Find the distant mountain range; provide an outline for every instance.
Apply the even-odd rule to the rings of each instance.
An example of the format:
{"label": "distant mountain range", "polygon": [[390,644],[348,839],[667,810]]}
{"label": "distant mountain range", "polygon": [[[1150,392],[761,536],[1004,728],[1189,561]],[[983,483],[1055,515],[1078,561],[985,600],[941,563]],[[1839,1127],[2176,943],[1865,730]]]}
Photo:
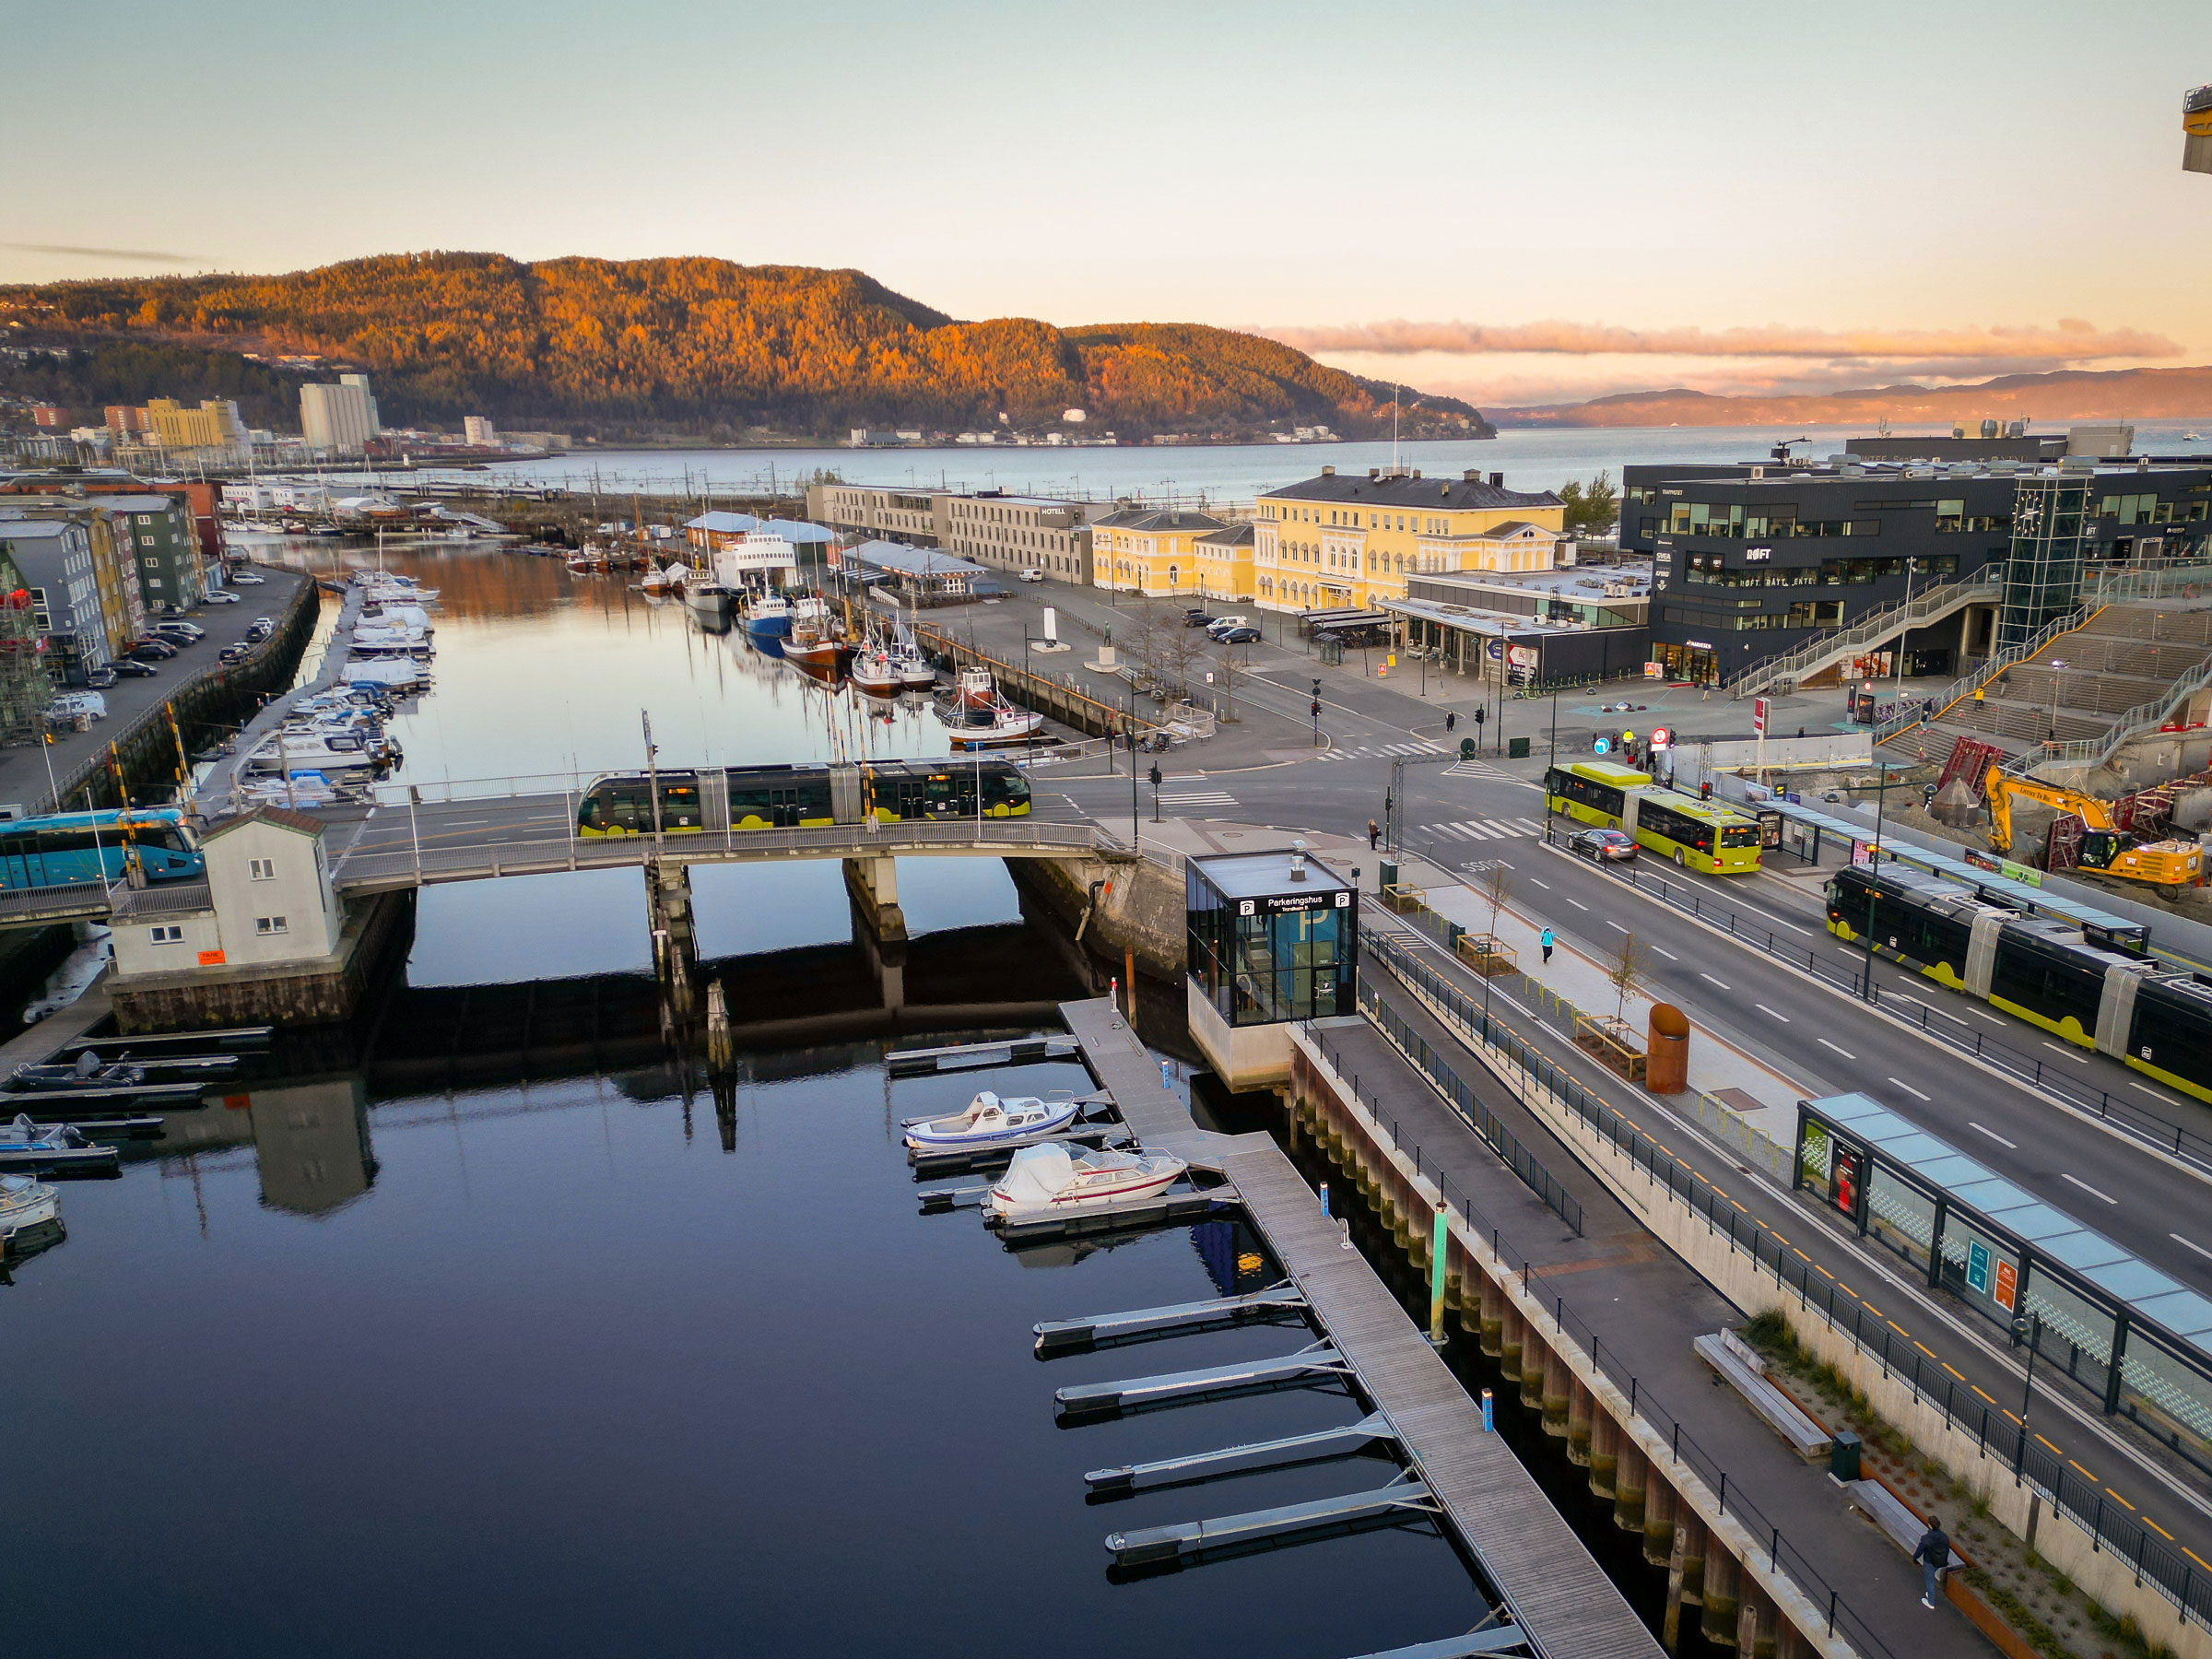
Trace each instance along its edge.
{"label": "distant mountain range", "polygon": [[1718,395],[1682,388],[1618,394],[1580,403],[1491,409],[1491,418],[1500,427],[1609,427],[1871,424],[1884,418],[1898,424],[1955,423],[2028,417],[2043,428],[2065,421],[2212,418],[2212,367],[2011,374],[1970,385],[1933,388],[1908,384],[1802,396]]}
{"label": "distant mountain range", "polygon": [[[250,415],[292,427],[297,409],[277,418],[288,386],[255,357],[308,356],[371,371],[386,425],[453,424],[474,413],[517,429],[557,429],[600,436],[842,436],[849,428],[1058,429],[1071,407],[1087,416],[1071,432],[1249,438],[1296,426],[1326,426],[1349,438],[1390,430],[1392,388],[1324,365],[1270,338],[1194,324],[1137,324],[1062,328],[1026,318],[962,323],[894,292],[860,272],[739,265],[706,258],[521,262],[492,253],[383,255],[283,276],[118,278],[0,288],[0,324],[8,344],[81,344],[67,362],[0,357],[0,390],[53,400],[95,418],[100,403],[242,395]],[[1401,412],[1407,436],[1491,437],[1493,429],[1465,402],[1406,392]]]}

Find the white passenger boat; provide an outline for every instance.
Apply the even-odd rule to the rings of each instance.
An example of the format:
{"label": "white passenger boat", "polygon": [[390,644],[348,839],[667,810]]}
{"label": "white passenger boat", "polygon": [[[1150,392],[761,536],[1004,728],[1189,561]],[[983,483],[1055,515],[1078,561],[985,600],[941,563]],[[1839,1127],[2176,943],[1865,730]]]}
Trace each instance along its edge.
{"label": "white passenger boat", "polygon": [[0,1239],[20,1230],[56,1219],[59,1206],[53,1188],[25,1176],[0,1175]]}
{"label": "white passenger boat", "polygon": [[303,734],[296,735],[288,733],[268,738],[250,755],[245,768],[249,772],[281,775],[288,771],[314,771],[328,776],[374,771],[381,760],[364,740],[351,734]]}
{"label": "white passenger boat", "polygon": [[1062,1143],[1048,1143],[1017,1150],[1005,1175],[991,1190],[985,1201],[986,1211],[1000,1218],[1030,1218],[1057,1214],[1104,1208],[1140,1198],[1157,1197],[1186,1172],[1186,1161],[1171,1154],[1142,1155],[1114,1150],[1098,1150],[1076,1156]]}
{"label": "white passenger boat", "polygon": [[1082,1106],[1069,1090],[1055,1091],[1045,1097],[1003,1097],[987,1089],[977,1094],[964,1112],[951,1116],[909,1120],[903,1124],[905,1146],[913,1150],[938,1151],[986,1148],[1059,1131],[1073,1124]]}

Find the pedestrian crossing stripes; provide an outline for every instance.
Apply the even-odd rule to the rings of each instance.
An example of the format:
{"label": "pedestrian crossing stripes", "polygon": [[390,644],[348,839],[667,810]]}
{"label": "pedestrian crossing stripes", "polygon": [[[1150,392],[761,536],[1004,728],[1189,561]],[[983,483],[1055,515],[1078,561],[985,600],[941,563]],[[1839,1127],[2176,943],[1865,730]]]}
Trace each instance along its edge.
{"label": "pedestrian crossing stripes", "polygon": [[1171,792],[1163,791],[1159,797],[1160,807],[1178,809],[1195,807],[1236,807],[1239,804],[1231,794],[1219,791],[1198,791]]}
{"label": "pedestrian crossing stripes", "polygon": [[1543,825],[1524,818],[1473,819],[1423,826],[1424,830],[1432,837],[1446,837],[1465,841],[1498,840],[1542,835]]}
{"label": "pedestrian crossing stripes", "polygon": [[1488,782],[1517,783],[1525,782],[1488,762],[1477,759],[1463,759],[1446,769],[1445,775],[1450,776],[1473,778]]}
{"label": "pedestrian crossing stripes", "polygon": [[1421,739],[1409,742],[1380,745],[1362,745],[1356,747],[1335,747],[1322,752],[1316,759],[1326,760],[1335,760],[1368,758],[1405,758],[1444,755],[1452,751],[1441,746]]}

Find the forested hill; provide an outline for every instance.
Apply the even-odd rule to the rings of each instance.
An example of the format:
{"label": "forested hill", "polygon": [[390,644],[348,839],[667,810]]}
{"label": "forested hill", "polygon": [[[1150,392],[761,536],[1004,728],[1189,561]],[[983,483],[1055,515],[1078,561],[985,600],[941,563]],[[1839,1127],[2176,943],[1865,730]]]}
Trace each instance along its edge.
{"label": "forested hill", "polygon": [[[1325,424],[1350,437],[1388,430],[1389,394],[1269,339],[1201,325],[1142,324],[1064,329],[1025,318],[961,323],[895,293],[861,273],[686,258],[616,262],[577,257],[525,264],[493,253],[385,255],[281,276],[117,278],[0,288],[0,318],[9,342],[74,343],[95,348],[46,371],[39,394],[84,405],[197,394],[197,385],[161,381],[165,370],[220,380],[241,354],[312,355],[371,371],[386,424],[451,423],[482,413],[511,428],[735,434],[746,427],[839,436],[850,427],[951,429],[1053,426],[1068,407],[1086,409],[1090,431],[1254,433],[1292,425]],[[1406,426],[1481,435],[1489,429],[1469,405],[1406,394]]]}

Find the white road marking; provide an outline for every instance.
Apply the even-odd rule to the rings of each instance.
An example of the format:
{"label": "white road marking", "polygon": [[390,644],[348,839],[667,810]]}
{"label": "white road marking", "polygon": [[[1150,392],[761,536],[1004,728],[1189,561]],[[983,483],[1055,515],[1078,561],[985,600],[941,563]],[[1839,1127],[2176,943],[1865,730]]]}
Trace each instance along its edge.
{"label": "white road marking", "polygon": [[2185,1247],[2201,1255],[2212,1260],[2212,1251],[2177,1233],[2170,1233],[2170,1237]]}
{"label": "white road marking", "polygon": [[2173,1104],[2171,1097],[2160,1091],[2140,1083],[2129,1079],[2129,1085],[2166,1104]]}
{"label": "white road marking", "polygon": [[2090,1063],[2091,1056],[2077,1050],[2047,1041],[2043,1041],[2041,1045],[2066,1057],[2086,1065]]}
{"label": "white road marking", "polygon": [[1990,1015],[1978,1008],[1970,1007],[1967,1012],[1984,1020],[1989,1023],[2002,1027],[2006,1024],[2004,1020]]}
{"label": "white road marking", "polygon": [[1539,879],[1532,877],[1531,879],[1534,884],[1547,890],[1551,890],[1549,884],[1543,882]]}
{"label": "white road marking", "polygon": [[1931,1098],[1916,1088],[1892,1077],[1887,1079],[1894,1086],[1926,1103]]}
{"label": "white road marking", "polygon": [[1566,901],[1574,905],[1577,909],[1588,912],[1590,907],[1582,903],[1578,900],[1569,898]]}
{"label": "white road marking", "polygon": [[2115,1205],[2118,1201],[2069,1173],[2062,1171],[2061,1175],[2064,1180],[2109,1205]]}
{"label": "white road marking", "polygon": [[2017,1149],[2017,1143],[1970,1119],[1970,1126],[2009,1149]]}
{"label": "white road marking", "polygon": [[1708,973],[1700,971],[1700,977],[1725,991],[1729,991],[1733,988],[1725,982]]}
{"label": "white road marking", "polygon": [[1665,957],[1671,961],[1678,961],[1679,958],[1673,953],[1654,945],[1649,945],[1649,948]]}
{"label": "white road marking", "polygon": [[1755,1006],[1760,1011],[1784,1023],[1792,1023],[1790,1017],[1783,1015],[1763,1004],[1755,1003]]}
{"label": "white road marking", "polygon": [[1828,1048],[1848,1060],[1855,1061],[1856,1055],[1824,1038],[1815,1039],[1820,1045]]}
{"label": "white road marking", "polygon": [[1626,934],[1630,931],[1616,922],[1608,921],[1607,925],[1617,931]]}

